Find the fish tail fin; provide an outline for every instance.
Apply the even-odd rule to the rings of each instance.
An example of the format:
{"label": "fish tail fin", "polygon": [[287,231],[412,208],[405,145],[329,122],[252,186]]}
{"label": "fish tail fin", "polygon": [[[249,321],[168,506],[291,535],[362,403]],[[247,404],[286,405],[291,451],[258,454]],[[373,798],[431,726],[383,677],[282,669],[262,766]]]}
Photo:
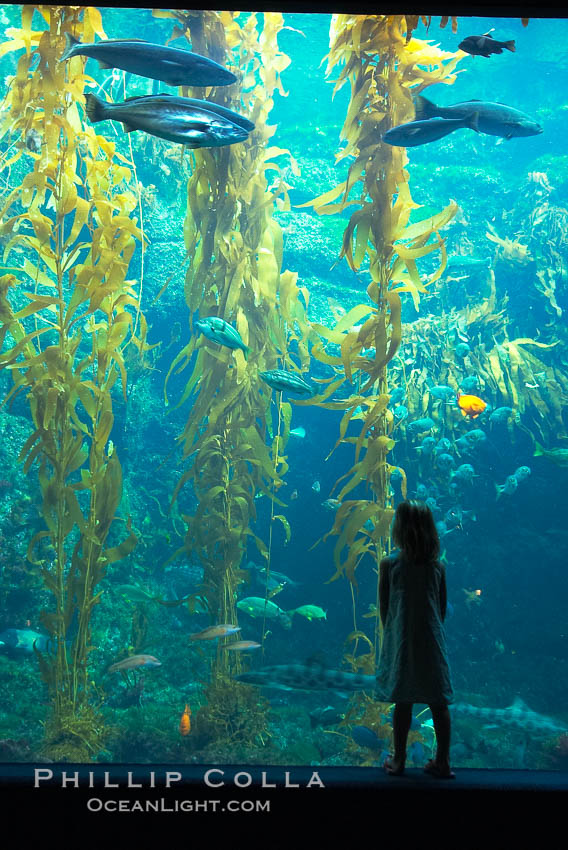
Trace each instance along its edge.
{"label": "fish tail fin", "polygon": [[69,58],[73,55],[73,50],[75,46],[81,44],[80,40],[68,32],[65,32],[66,46],[64,52],[58,61],[64,61]]}
{"label": "fish tail fin", "polygon": [[87,117],[92,124],[106,119],[106,108],[104,102],[98,98],[94,93],[87,93],[85,96]]}
{"label": "fish tail fin", "polygon": [[537,441],[535,441],[535,449],[533,455],[534,457],[543,456],[544,454],[544,450],[542,445]]}
{"label": "fish tail fin", "polygon": [[468,127],[476,132],[479,132],[478,126],[479,112],[475,112],[467,119],[466,126]]}
{"label": "fish tail fin", "polygon": [[414,98],[415,112],[415,116],[414,120],[420,120],[434,117],[439,115],[438,107],[432,102],[422,95],[418,95]]}
{"label": "fish tail fin", "polygon": [[505,42],[504,41],[503,45],[506,49],[512,52],[516,52],[515,40],[510,40]]}
{"label": "fish tail fin", "polygon": [[496,490],[496,499],[497,501],[500,497],[502,492],[502,486],[504,485],[500,485],[496,484],[495,486]]}

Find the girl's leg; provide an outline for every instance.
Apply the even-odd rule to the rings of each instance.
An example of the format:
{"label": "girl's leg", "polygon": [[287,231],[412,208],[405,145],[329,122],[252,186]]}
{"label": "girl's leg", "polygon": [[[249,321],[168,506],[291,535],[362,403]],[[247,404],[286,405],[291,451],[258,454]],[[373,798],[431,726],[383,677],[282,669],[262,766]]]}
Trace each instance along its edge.
{"label": "girl's leg", "polygon": [[386,772],[392,775],[400,775],[404,770],[406,758],[406,749],[408,733],[409,732],[412,718],[412,703],[396,703],[393,715],[393,728],[394,756],[385,763]]}
{"label": "girl's leg", "polygon": [[449,755],[450,751],[451,725],[450,713],[447,704],[429,705],[432,714],[437,744],[437,750],[435,759],[429,762],[427,766],[432,765],[435,769],[431,772],[436,772],[445,777],[449,777],[453,776],[450,767]]}

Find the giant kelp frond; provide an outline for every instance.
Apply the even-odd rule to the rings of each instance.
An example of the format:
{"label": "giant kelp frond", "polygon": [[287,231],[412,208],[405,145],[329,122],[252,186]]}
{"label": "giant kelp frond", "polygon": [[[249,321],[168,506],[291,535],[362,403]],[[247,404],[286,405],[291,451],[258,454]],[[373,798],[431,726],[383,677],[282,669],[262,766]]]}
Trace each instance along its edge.
{"label": "giant kelp frond", "polygon": [[[283,504],[276,495],[288,466],[285,450],[290,428],[291,407],[277,399],[278,427],[272,427],[271,392],[258,376],[260,371],[277,368],[300,372],[308,367],[307,337],[311,333],[306,318],[307,292],[298,287],[296,274],[282,270],[283,241],[281,227],[271,218],[274,207],[289,209],[287,186],[277,159],[291,154],[268,143],[275,129],[268,124],[275,90],[285,95],[279,75],[291,61],[278,47],[278,35],[284,23],[281,14],[249,15],[244,21],[238,12],[175,13],[177,32],[186,35],[195,51],[215,58],[238,74],[239,84],[214,90],[208,97],[250,118],[257,126],[244,143],[220,149],[195,150],[193,170],[187,185],[187,209],[183,235],[190,262],[185,279],[185,296],[189,311],[191,340],[173,361],[169,375],[188,369],[189,376],[177,405],[192,401],[191,411],[180,439],[184,457],[190,461],[174,492],[175,499],[181,488],[191,483],[199,505],[193,515],[184,517],[188,527],[184,545],[199,557],[205,569],[201,592],[213,617],[219,622],[236,622],[235,589],[243,577],[239,567],[249,539],[255,542],[269,569],[269,546],[251,531],[257,493],[270,495],[272,503]],[[215,315],[234,325],[249,350],[248,356],[210,342],[195,332],[195,319]],[[222,652],[216,660],[215,675],[241,660]],[[285,530],[289,532],[284,515],[274,513]]]}
{"label": "giant kelp frond", "polygon": [[[107,564],[129,553],[137,541],[132,532],[123,543],[107,549],[106,541],[122,495],[122,476],[119,460],[109,441],[114,421],[111,391],[116,382],[126,393],[126,375],[123,348],[132,335],[133,313],[140,308],[134,282],[125,279],[129,263],[141,235],[132,213],[137,200],[125,185],[131,176],[110,143],[82,123],[80,111],[85,80],[81,58],[59,63],[66,32],[90,42],[96,33],[103,35],[100,13],[96,9],[38,7],[48,29],[32,32],[33,7],[24,7],[21,27],[8,33],[13,39],[2,46],[3,53],[25,47],[5,100],[2,129],[11,138],[21,137],[17,155],[29,157],[32,168],[4,201],[0,214],[0,229],[7,238],[2,261],[16,264],[0,280],[0,367],[11,370],[15,383],[9,397],[26,388],[34,430],[19,455],[26,472],[38,460],[43,518],[47,527],[31,539],[27,557],[33,561],[35,548],[48,538],[55,551],[54,566],[42,568],[43,579],[53,598],[54,610],[42,612],[42,622],[54,640],[56,654],[42,658],[42,669],[54,699],[54,715],[49,727],[59,753],[76,717],[78,724],[91,715],[88,708],[89,686],[90,617],[100,597],[97,586],[104,576]],[[29,152],[22,139],[31,127],[42,137],[41,153]],[[65,640],[74,616],[78,625],[69,650]],[[135,341],[142,352],[148,347],[143,337]]]}

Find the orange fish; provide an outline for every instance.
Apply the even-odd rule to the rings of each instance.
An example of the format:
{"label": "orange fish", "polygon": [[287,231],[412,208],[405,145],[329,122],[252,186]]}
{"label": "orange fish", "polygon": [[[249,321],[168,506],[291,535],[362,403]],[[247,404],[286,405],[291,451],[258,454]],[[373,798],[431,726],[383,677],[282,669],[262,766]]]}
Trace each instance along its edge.
{"label": "orange fish", "polygon": [[242,629],[241,627],[231,624],[219,624],[208,627],[198,633],[194,633],[189,636],[191,640],[212,640],[219,637],[223,637],[234,634]]}
{"label": "orange fish", "polygon": [[130,656],[112,665],[108,668],[108,672],[123,671],[144,667],[154,667],[161,666],[161,662],[154,656],[143,654]]}
{"label": "orange fish", "polygon": [[463,416],[468,416],[472,419],[477,418],[485,409],[487,405],[482,399],[474,395],[463,395],[458,392],[457,399],[457,403],[461,410]]}
{"label": "orange fish", "polygon": [[191,711],[189,705],[185,704],[185,709],[181,717],[179,727],[179,731],[182,736],[186,736],[190,732],[191,728],[191,723],[190,719],[191,715]]}

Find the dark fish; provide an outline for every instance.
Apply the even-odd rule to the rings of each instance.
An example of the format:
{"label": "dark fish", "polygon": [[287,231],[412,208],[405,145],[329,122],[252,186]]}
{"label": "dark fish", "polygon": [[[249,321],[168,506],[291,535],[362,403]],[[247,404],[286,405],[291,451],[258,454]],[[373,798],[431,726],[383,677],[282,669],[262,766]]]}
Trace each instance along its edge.
{"label": "dark fish", "polygon": [[327,668],[319,664],[302,665],[298,664],[270,666],[256,672],[252,671],[240,674],[234,677],[236,681],[266,687],[272,687],[287,690],[322,690],[343,692],[361,690],[374,691],[376,684],[375,676],[362,674],[349,673]]}
{"label": "dark fish", "polygon": [[[188,146],[189,148],[216,147],[244,141],[248,135],[248,130],[244,128],[243,122],[248,120],[217,105],[182,97],[166,95],[154,95],[132,98],[122,103],[108,103],[101,100],[93,94],[86,94],[86,110],[89,120],[93,123],[109,119],[121,122],[125,132],[140,130],[163,139]],[[206,110],[203,106],[195,106],[196,103],[208,105]],[[228,119],[226,112],[234,117]]]}
{"label": "dark fish", "polygon": [[312,729],[322,725],[334,725],[339,723],[343,719],[344,715],[337,709],[332,706],[327,706],[323,707],[318,707],[309,713],[310,725]]}
{"label": "dark fish", "polygon": [[437,140],[461,128],[469,128],[477,131],[477,117],[474,113],[460,118],[433,118],[425,120],[417,120],[391,128],[383,137],[383,141],[394,146],[410,147],[426,144]]}
{"label": "dark fish", "polygon": [[234,74],[212,60],[191,52],[136,39],[111,40],[90,44],[84,44],[66,32],[66,48],[59,61],[63,61],[78,55],[83,55],[97,60],[102,68],[118,68],[145,77],[165,82],[170,85],[181,86],[220,86],[234,83],[237,79]]}
{"label": "dark fish", "polygon": [[516,50],[514,40],[502,41],[495,40],[489,32],[482,35],[476,36],[468,36],[457,46],[463,51],[474,56],[479,56],[488,57],[493,54],[501,54],[504,48],[512,52]]}
{"label": "dark fish", "polygon": [[419,94],[414,100],[417,120],[431,119],[436,117],[447,119],[464,119],[477,113],[477,128],[480,133],[499,136],[509,139],[515,137],[537,135],[543,132],[542,127],[526,114],[504,104],[477,100],[462,102],[446,107],[440,107]]}
{"label": "dark fish", "polygon": [[278,391],[286,391],[302,395],[313,395],[313,389],[298,375],[279,369],[259,372],[259,377],[272,388]]}
{"label": "dark fish", "polygon": [[354,741],[360,746],[375,750],[382,749],[383,745],[382,741],[373,730],[366,726],[359,725],[352,727],[351,734]]}

